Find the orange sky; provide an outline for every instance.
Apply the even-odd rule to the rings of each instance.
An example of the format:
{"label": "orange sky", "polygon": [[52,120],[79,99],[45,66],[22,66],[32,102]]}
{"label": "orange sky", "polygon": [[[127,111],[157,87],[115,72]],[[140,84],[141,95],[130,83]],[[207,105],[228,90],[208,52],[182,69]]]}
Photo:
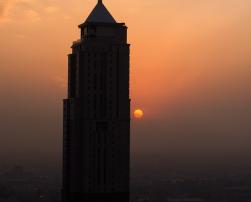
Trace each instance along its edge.
{"label": "orange sky", "polygon": [[[132,108],[142,108],[145,113],[144,119],[146,123],[152,123],[156,126],[167,121],[174,126],[183,126],[193,134],[197,133],[191,128],[194,123],[207,123],[205,127],[213,131],[217,134],[229,134],[229,131],[251,130],[245,120],[251,113],[250,105],[251,97],[250,89],[251,83],[251,22],[251,0],[245,0],[150,0],[104,0],[104,2],[117,21],[126,23],[129,28],[129,42],[131,46],[131,86]],[[77,25],[84,21],[96,3],[96,0],[1,0],[0,5],[0,60],[1,64],[0,73],[0,90],[2,99],[0,109],[7,116],[1,119],[3,125],[1,134],[9,134],[2,139],[6,144],[6,150],[13,148],[9,145],[13,138],[9,135],[14,134],[16,142],[28,143],[27,151],[35,148],[36,142],[46,142],[49,148],[58,143],[61,132],[61,101],[66,92],[67,55],[70,51],[71,42],[79,38],[79,32]],[[184,132],[164,127],[158,137],[163,142],[173,141],[174,136],[184,137]],[[24,120],[34,120],[34,129],[25,127],[30,124]],[[139,134],[144,134],[147,128],[141,129],[134,125]],[[52,138],[48,143],[43,137],[43,133]],[[37,127],[42,129],[41,133],[33,134]],[[18,130],[10,129],[10,125],[19,126]],[[232,130],[228,128],[231,122],[235,123]],[[151,141],[151,133],[146,136]],[[204,132],[201,128],[199,134]]]}

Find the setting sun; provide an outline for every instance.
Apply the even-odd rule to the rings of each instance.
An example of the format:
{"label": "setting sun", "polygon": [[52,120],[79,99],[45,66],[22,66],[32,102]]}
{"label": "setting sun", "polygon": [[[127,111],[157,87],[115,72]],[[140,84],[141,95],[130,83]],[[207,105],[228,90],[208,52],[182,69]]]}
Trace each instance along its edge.
{"label": "setting sun", "polygon": [[138,119],[142,118],[144,114],[142,110],[140,109],[138,109],[134,111],[134,117]]}

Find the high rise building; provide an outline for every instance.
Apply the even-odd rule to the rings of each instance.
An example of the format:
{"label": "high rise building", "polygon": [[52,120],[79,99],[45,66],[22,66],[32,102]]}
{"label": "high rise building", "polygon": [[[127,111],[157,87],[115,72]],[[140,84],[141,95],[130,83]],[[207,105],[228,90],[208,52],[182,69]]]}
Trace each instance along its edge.
{"label": "high rise building", "polygon": [[101,0],[99,0],[96,6],[83,24],[79,25],[81,32],[81,39],[73,43],[72,48],[72,52],[69,56],[68,89],[68,98],[64,100],[64,119],[63,178],[62,201],[67,202],[87,202],[91,201],[108,202],[129,202],[129,176],[130,142],[130,109],[129,86],[129,60],[130,50],[127,41],[127,28],[124,23],[117,23],[106,8]]}

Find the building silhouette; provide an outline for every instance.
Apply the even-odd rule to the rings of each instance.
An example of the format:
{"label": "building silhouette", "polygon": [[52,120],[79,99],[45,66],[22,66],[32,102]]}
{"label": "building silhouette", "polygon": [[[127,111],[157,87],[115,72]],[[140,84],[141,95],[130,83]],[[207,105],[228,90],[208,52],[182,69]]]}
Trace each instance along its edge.
{"label": "building silhouette", "polygon": [[83,24],[79,25],[81,32],[81,39],[73,43],[72,52],[69,56],[68,89],[68,98],[64,100],[64,125],[63,170],[62,202],[96,201],[103,202],[129,202],[129,170],[130,148],[130,109],[129,86],[129,44],[127,44],[127,28],[124,23],[117,23],[101,1],[103,0],[99,0],[96,6]]}

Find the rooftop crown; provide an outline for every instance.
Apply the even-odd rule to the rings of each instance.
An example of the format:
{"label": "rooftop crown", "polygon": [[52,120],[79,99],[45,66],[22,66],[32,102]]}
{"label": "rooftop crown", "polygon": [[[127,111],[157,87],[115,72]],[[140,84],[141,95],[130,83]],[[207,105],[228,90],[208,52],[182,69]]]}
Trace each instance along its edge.
{"label": "rooftop crown", "polygon": [[103,0],[98,0],[98,2],[97,4],[88,17],[85,22],[88,23],[88,22],[93,23],[116,23],[116,21],[104,5],[102,1]]}

